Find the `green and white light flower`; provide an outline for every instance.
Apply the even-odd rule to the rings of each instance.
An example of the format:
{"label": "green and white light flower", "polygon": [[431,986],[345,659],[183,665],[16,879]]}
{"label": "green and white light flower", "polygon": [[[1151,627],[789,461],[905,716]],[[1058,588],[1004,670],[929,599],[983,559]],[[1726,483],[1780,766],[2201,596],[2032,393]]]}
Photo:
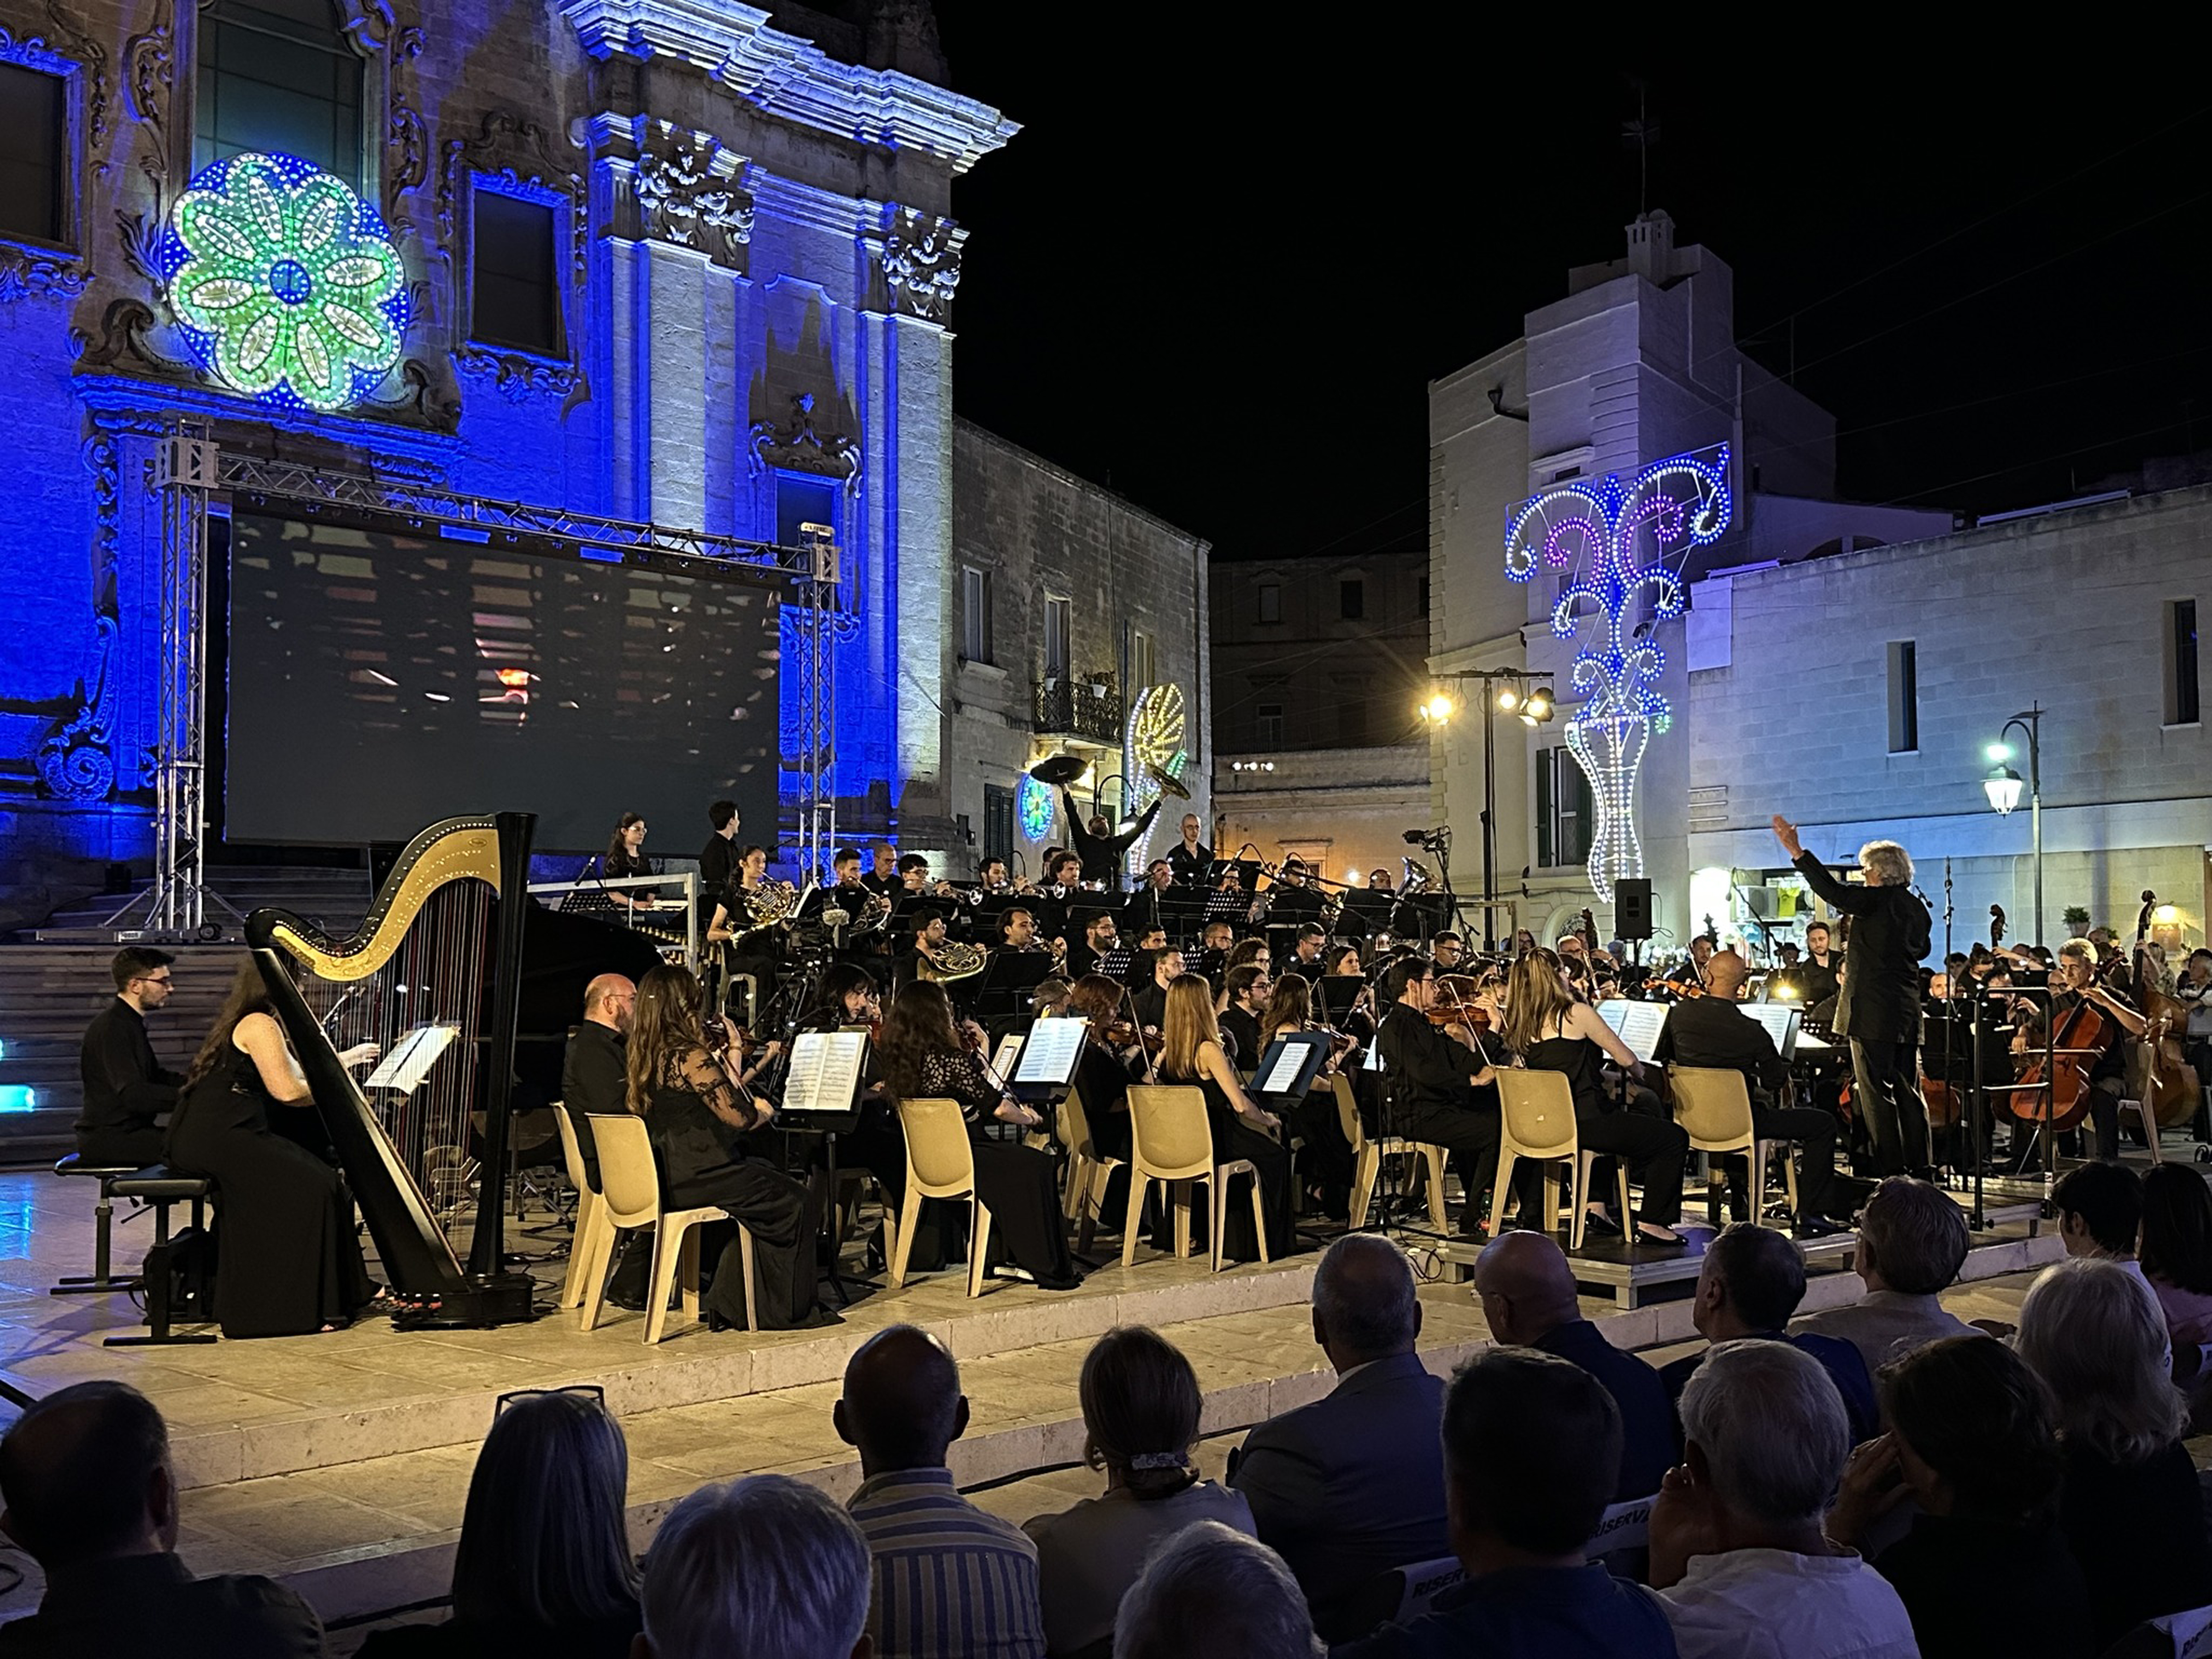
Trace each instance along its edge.
{"label": "green and white light flower", "polygon": [[362,402],[399,361],[407,314],[407,286],[402,259],[380,219],[343,180],[298,158],[253,152],[213,164],[198,173],[173,210],[164,258],[172,307],[206,368],[227,386],[278,404],[332,411]]}

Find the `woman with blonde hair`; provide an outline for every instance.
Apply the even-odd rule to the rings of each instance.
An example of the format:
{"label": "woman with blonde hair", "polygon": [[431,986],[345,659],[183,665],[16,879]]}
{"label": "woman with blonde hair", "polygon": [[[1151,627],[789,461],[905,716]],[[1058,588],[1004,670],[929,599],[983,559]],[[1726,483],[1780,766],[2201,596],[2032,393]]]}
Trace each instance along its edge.
{"label": "woman with blonde hair", "polygon": [[[627,1043],[628,1110],[645,1120],[659,1167],[663,1203],[669,1210],[715,1206],[753,1233],[761,1304],[757,1322],[763,1328],[798,1328],[835,1321],[817,1312],[812,1249],[818,1225],[808,1188],[743,1149],[743,1138],[768,1126],[775,1109],[751,1096],[738,1080],[730,1060],[710,1048],[703,1026],[702,990],[696,977],[680,965],[664,964],[649,970],[639,982]],[[742,1328],[745,1324],[746,1293],[740,1238],[732,1229],[701,1302],[711,1328]]]}
{"label": "woman with blonde hair", "polygon": [[[1672,1121],[1618,1108],[1607,1099],[1601,1076],[1602,1061],[1608,1057],[1632,1077],[1641,1070],[1634,1054],[1590,1005],[1576,1000],[1565,985],[1559,959],[1550,950],[1537,946],[1514,962],[1507,981],[1502,1040],[1528,1069],[1562,1072],[1571,1083],[1579,1146],[1626,1159],[1644,1192],[1635,1243],[1649,1246],[1679,1247],[1687,1242],[1672,1229],[1680,1218],[1681,1178],[1688,1145],[1686,1132]],[[1594,1164],[1590,1192],[1581,1195],[1593,1222],[1607,1221],[1602,1196],[1612,1186],[1607,1159]]]}
{"label": "woman with blonde hair", "polygon": [[[1249,1100],[1221,1042],[1211,985],[1200,975],[1185,974],[1168,985],[1158,1078],[1162,1084],[1194,1085],[1205,1093],[1216,1164],[1249,1160],[1258,1172],[1270,1259],[1281,1259],[1291,1249],[1291,1157],[1279,1138],[1280,1121]],[[1257,1259],[1259,1242],[1246,1206],[1224,1192],[1212,1196],[1226,1204],[1224,1252],[1243,1261]]]}

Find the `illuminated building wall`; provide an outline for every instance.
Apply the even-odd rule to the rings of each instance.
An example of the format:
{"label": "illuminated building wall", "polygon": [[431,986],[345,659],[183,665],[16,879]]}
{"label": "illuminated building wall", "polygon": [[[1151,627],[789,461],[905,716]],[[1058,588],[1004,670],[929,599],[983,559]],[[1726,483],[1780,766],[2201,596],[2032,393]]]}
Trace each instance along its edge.
{"label": "illuminated building wall", "polygon": [[[219,445],[441,482],[460,490],[769,540],[827,514],[844,550],[848,611],[840,651],[838,789],[856,833],[896,817],[917,839],[951,832],[940,646],[951,599],[951,313],[965,233],[949,218],[951,180],[1014,134],[997,112],[947,91],[926,9],[878,3],[759,9],[727,0],[558,0],[542,7],[442,0],[332,0],[326,27],[312,3],[270,16],[228,0],[192,6],[0,0],[0,100],[11,120],[52,121],[62,154],[56,211],[0,225],[0,393],[9,412],[9,469],[0,486],[0,587],[10,599],[0,660],[0,927],[98,883],[105,863],[145,857],[157,684],[159,523],[144,472],[153,435],[176,412],[205,418]],[[229,360],[208,349],[220,329],[172,292],[177,203],[204,167],[260,150],[303,158],[342,179],[389,228],[406,277],[397,365],[323,410],[240,391],[253,319],[243,317]],[[329,99],[248,97],[253,77],[338,88]],[[274,287],[337,279],[310,261]]]}

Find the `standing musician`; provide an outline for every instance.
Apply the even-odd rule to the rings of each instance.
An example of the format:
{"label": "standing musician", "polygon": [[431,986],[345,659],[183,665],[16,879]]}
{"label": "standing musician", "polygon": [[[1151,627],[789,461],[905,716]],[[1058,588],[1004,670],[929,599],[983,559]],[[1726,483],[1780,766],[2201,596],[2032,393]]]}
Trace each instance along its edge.
{"label": "standing musician", "polygon": [[[648,826],[641,815],[627,811],[621,816],[601,861],[602,879],[611,880],[658,874],[641,851]],[[616,908],[631,915],[657,908],[659,902],[650,888],[611,890],[605,894]]]}
{"label": "standing musician", "polygon": [[[1848,1200],[1838,1206],[1834,1196],[1836,1119],[1823,1110],[1781,1107],[1789,1082],[1788,1069],[1766,1029],[1737,1006],[1750,969],[1733,950],[1714,954],[1707,964],[1707,996],[1682,1001],[1668,1012],[1654,1054],[1658,1062],[1735,1071],[1745,1077],[1756,1139],[1796,1141],[1803,1146],[1803,1170],[1799,1189],[1798,1231],[1805,1237],[1832,1231],[1839,1207],[1848,1218]],[[1728,1162],[1731,1207],[1740,1218],[1744,1215],[1746,1186],[1743,1158],[1733,1156]]]}
{"label": "standing musician", "polygon": [[1839,986],[1841,959],[1832,951],[1832,932],[1827,923],[1815,920],[1807,926],[1804,959],[1795,965],[1792,976],[1800,988],[1802,1000],[1808,1008],[1836,994]]}
{"label": "standing musician", "polygon": [[1130,829],[1117,835],[1103,813],[1094,813],[1085,818],[1070,792],[1063,786],[1061,795],[1074,849],[1079,855],[1083,878],[1102,884],[1108,890],[1120,890],[1122,862],[1127,851],[1149,831],[1162,803],[1156,799]]}
{"label": "standing musician", "polygon": [[1928,907],[1910,890],[1913,865],[1905,848],[1893,841],[1871,841],[1859,850],[1864,887],[1846,886],[1803,848],[1795,824],[1778,813],[1771,821],[1778,841],[1816,895],[1853,921],[1832,1029],[1850,1041],[1856,1101],[1871,1135],[1876,1178],[1900,1173],[1923,1174],[1929,1169],[1929,1143],[1925,1105],[1917,1085],[1922,988],[1918,965],[1929,949],[1932,928]]}
{"label": "standing musician", "polygon": [[1381,1127],[1385,1133],[1446,1146],[1466,1197],[1458,1230],[1463,1237],[1480,1236],[1485,1218],[1482,1198],[1494,1178],[1502,1128],[1493,1066],[1480,1035],[1463,1023],[1447,1033],[1431,1019],[1436,995],[1434,963],[1419,955],[1402,957],[1386,973],[1382,989],[1387,1008],[1376,1040],[1382,1059],[1389,1106]]}
{"label": "standing musician", "polygon": [[1169,852],[1167,858],[1176,883],[1192,887],[1202,886],[1213,859],[1212,849],[1200,841],[1201,823],[1194,813],[1186,813],[1182,819],[1180,841]]}
{"label": "standing musician", "polygon": [[710,915],[721,894],[736,877],[738,861],[735,842],[741,823],[736,803],[724,799],[713,802],[708,811],[712,832],[700,852],[700,902],[702,915]]}

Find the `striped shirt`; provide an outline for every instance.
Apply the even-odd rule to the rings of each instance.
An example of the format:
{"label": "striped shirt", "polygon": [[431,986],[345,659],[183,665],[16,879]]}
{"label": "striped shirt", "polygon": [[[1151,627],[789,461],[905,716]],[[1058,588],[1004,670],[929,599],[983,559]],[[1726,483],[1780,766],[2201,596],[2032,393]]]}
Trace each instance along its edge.
{"label": "striped shirt", "polygon": [[872,1598],[867,1627],[879,1659],[1042,1659],[1046,1650],[1040,1613],[1037,1547],[1018,1527],[985,1513],[957,1494],[950,1470],[940,1468],[886,1472],[864,1482],[848,1507],[867,1540],[872,1555]]}

